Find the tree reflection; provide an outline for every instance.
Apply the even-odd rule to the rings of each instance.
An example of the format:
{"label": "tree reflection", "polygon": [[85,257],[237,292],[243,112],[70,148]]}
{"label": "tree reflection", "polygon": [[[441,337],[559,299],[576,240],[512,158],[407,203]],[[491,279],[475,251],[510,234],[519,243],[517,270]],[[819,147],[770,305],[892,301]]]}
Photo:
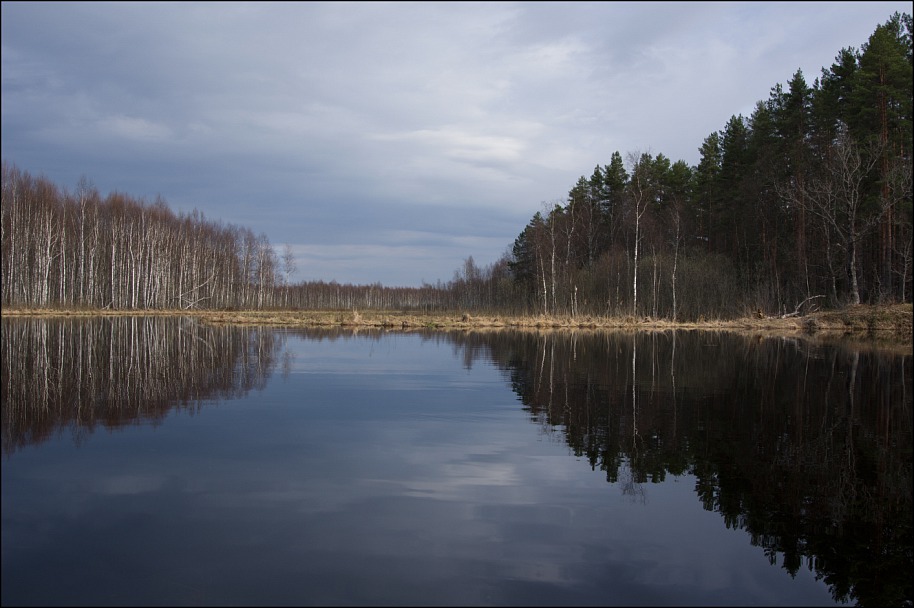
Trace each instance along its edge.
{"label": "tree reflection", "polygon": [[263,387],[271,372],[282,336],[272,331],[243,328],[217,328],[196,323],[193,319],[148,316],[93,319],[4,319],[2,323],[2,450],[7,457],[27,445],[45,440],[69,429],[80,444],[99,426],[110,429],[132,424],[159,424],[173,408],[195,413],[205,401],[232,398]]}
{"label": "tree reflection", "polygon": [[[912,357],[784,338],[747,338],[731,333],[687,332],[429,332],[420,339],[450,346],[467,369],[483,356],[502,370],[532,422],[636,501],[650,496],[650,485],[672,476],[692,475],[697,498],[706,509],[720,514],[726,527],[745,531],[752,544],[763,549],[770,560],[793,575],[805,566],[828,584],[835,601],[864,605],[911,605],[912,531]],[[315,341],[353,339],[351,329],[276,330],[203,326],[190,319],[153,317],[91,319],[3,319],[2,356],[3,449],[6,454],[70,428],[80,442],[98,426],[159,423],[173,407],[196,412],[205,401],[231,398],[263,386],[277,365],[287,374],[292,362],[279,356],[285,336],[294,334]],[[382,340],[389,331],[360,331],[359,340]]]}
{"label": "tree reflection", "polygon": [[[804,565],[829,584],[834,600],[862,605],[912,605],[912,479],[911,356],[883,354],[786,338],[749,339],[730,333],[670,332],[660,333],[454,334],[455,342],[487,345],[491,360],[508,372],[512,386],[533,420],[559,433],[575,455],[584,458],[626,495],[634,496],[670,475],[693,474],[696,493],[704,508],[720,513],[727,527],[747,531],[752,543],[793,575]],[[552,407],[555,394],[569,395],[562,408]],[[660,373],[659,361],[670,361],[669,373]]]}

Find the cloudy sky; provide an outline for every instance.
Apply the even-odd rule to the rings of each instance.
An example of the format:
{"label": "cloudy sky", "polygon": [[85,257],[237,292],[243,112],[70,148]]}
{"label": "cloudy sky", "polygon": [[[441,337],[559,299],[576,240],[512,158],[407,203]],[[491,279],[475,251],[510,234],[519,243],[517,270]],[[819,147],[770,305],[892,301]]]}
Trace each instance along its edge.
{"label": "cloudy sky", "polygon": [[497,260],[543,204],[563,200],[578,178],[609,162],[612,153],[649,152],[696,165],[701,141],[736,114],[749,115],[756,103],[801,68],[810,84],[844,47],[859,48],[893,12],[911,12],[911,2],[772,2],[450,3],[446,2],[65,3],[2,2],[2,159],[71,191],[83,175],[104,195],[115,190],[150,201],[160,194],[175,212],[199,210],[208,218],[265,234],[279,254],[290,244],[299,266],[294,279],[411,286],[448,280],[470,254],[481,267]]}

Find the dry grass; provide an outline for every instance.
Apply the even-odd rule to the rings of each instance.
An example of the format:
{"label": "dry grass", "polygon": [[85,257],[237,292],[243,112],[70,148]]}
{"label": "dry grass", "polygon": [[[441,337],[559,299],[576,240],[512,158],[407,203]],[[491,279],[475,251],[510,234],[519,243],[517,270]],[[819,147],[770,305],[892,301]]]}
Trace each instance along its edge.
{"label": "dry grass", "polygon": [[463,312],[443,313],[422,313],[398,311],[317,311],[271,310],[219,311],[148,310],[138,311],[32,309],[2,309],[2,316],[64,316],[189,315],[211,324],[304,327],[339,327],[396,329],[405,331],[421,329],[460,330],[511,329],[536,330],[604,330],[608,329],[657,330],[677,329],[731,331],[774,335],[841,336],[877,339],[910,347],[912,342],[912,304],[894,304],[881,306],[862,305],[831,311],[823,311],[800,317],[785,318],[773,317],[750,317],[733,320],[704,320],[693,322],[674,322],[664,319],[624,317],[620,318],[592,316],[511,316],[471,315]]}

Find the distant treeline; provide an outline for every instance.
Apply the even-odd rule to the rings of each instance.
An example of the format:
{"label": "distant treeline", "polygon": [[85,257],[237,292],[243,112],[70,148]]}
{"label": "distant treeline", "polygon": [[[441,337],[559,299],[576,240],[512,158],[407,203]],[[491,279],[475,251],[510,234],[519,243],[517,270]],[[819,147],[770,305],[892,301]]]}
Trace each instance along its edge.
{"label": "distant treeline", "polygon": [[198,212],[175,214],[160,197],[152,204],[115,191],[104,198],[83,178],[73,192],[63,191],[44,177],[35,177],[4,161],[2,168],[2,287],[2,305],[12,307],[131,309],[259,309],[277,307],[314,308],[439,308],[447,304],[447,285],[407,288],[315,282],[291,284],[288,279],[295,267],[290,251],[278,256],[265,234],[255,235],[250,229],[211,221]]}
{"label": "distant treeline", "polygon": [[762,309],[768,314],[787,311],[810,299],[833,306],[863,302],[910,301],[912,294],[912,15],[895,13],[859,50],[847,47],[810,87],[799,69],[785,89],[778,83],[748,118],[736,115],[702,142],[698,166],[646,152],[613,153],[609,163],[580,178],[564,200],[545,202],[516,239],[510,252],[489,266],[478,267],[470,255],[449,281],[415,288],[314,282],[290,283],[296,264],[289,248],[278,256],[265,235],[207,219],[201,213],[175,214],[161,198],[151,203],[116,192],[103,197],[83,178],[72,193],[3,161],[1,210],[2,306],[135,309],[252,308],[463,310],[516,314],[627,315],[686,320],[707,317],[727,318]]}
{"label": "distant treeline", "polygon": [[459,307],[456,294],[463,293],[452,283],[405,288],[318,281],[293,283],[288,280],[294,269],[294,259],[289,249],[279,256],[265,234],[256,235],[249,229],[206,219],[201,213],[175,214],[160,197],[151,203],[116,191],[104,197],[84,178],[73,191],[62,190],[46,178],[33,176],[4,161],[2,167],[2,201],[0,207],[2,266],[1,305],[10,307],[132,309],[262,309],[266,308],[439,310]]}

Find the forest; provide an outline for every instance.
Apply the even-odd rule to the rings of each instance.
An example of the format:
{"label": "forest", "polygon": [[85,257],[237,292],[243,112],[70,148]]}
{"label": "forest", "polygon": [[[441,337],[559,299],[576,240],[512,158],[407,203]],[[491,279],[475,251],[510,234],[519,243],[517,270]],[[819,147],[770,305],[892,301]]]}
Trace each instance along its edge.
{"label": "forest", "polygon": [[115,309],[373,309],[481,311],[514,314],[629,316],[687,320],[784,313],[809,303],[835,308],[850,304],[908,302],[912,300],[912,17],[896,12],[858,48],[845,47],[811,84],[799,69],[786,85],[776,84],[748,117],[736,115],[701,142],[697,166],[645,151],[616,152],[571,186],[566,199],[544,202],[501,259],[480,268],[470,255],[449,281],[417,288],[292,281],[296,263],[289,247],[279,255],[265,235],[204,217],[198,212],[175,214],[161,197],[151,203],[116,191],[103,197],[84,177],[71,192],[3,160],[0,211],[2,266],[0,301],[4,307]]}

